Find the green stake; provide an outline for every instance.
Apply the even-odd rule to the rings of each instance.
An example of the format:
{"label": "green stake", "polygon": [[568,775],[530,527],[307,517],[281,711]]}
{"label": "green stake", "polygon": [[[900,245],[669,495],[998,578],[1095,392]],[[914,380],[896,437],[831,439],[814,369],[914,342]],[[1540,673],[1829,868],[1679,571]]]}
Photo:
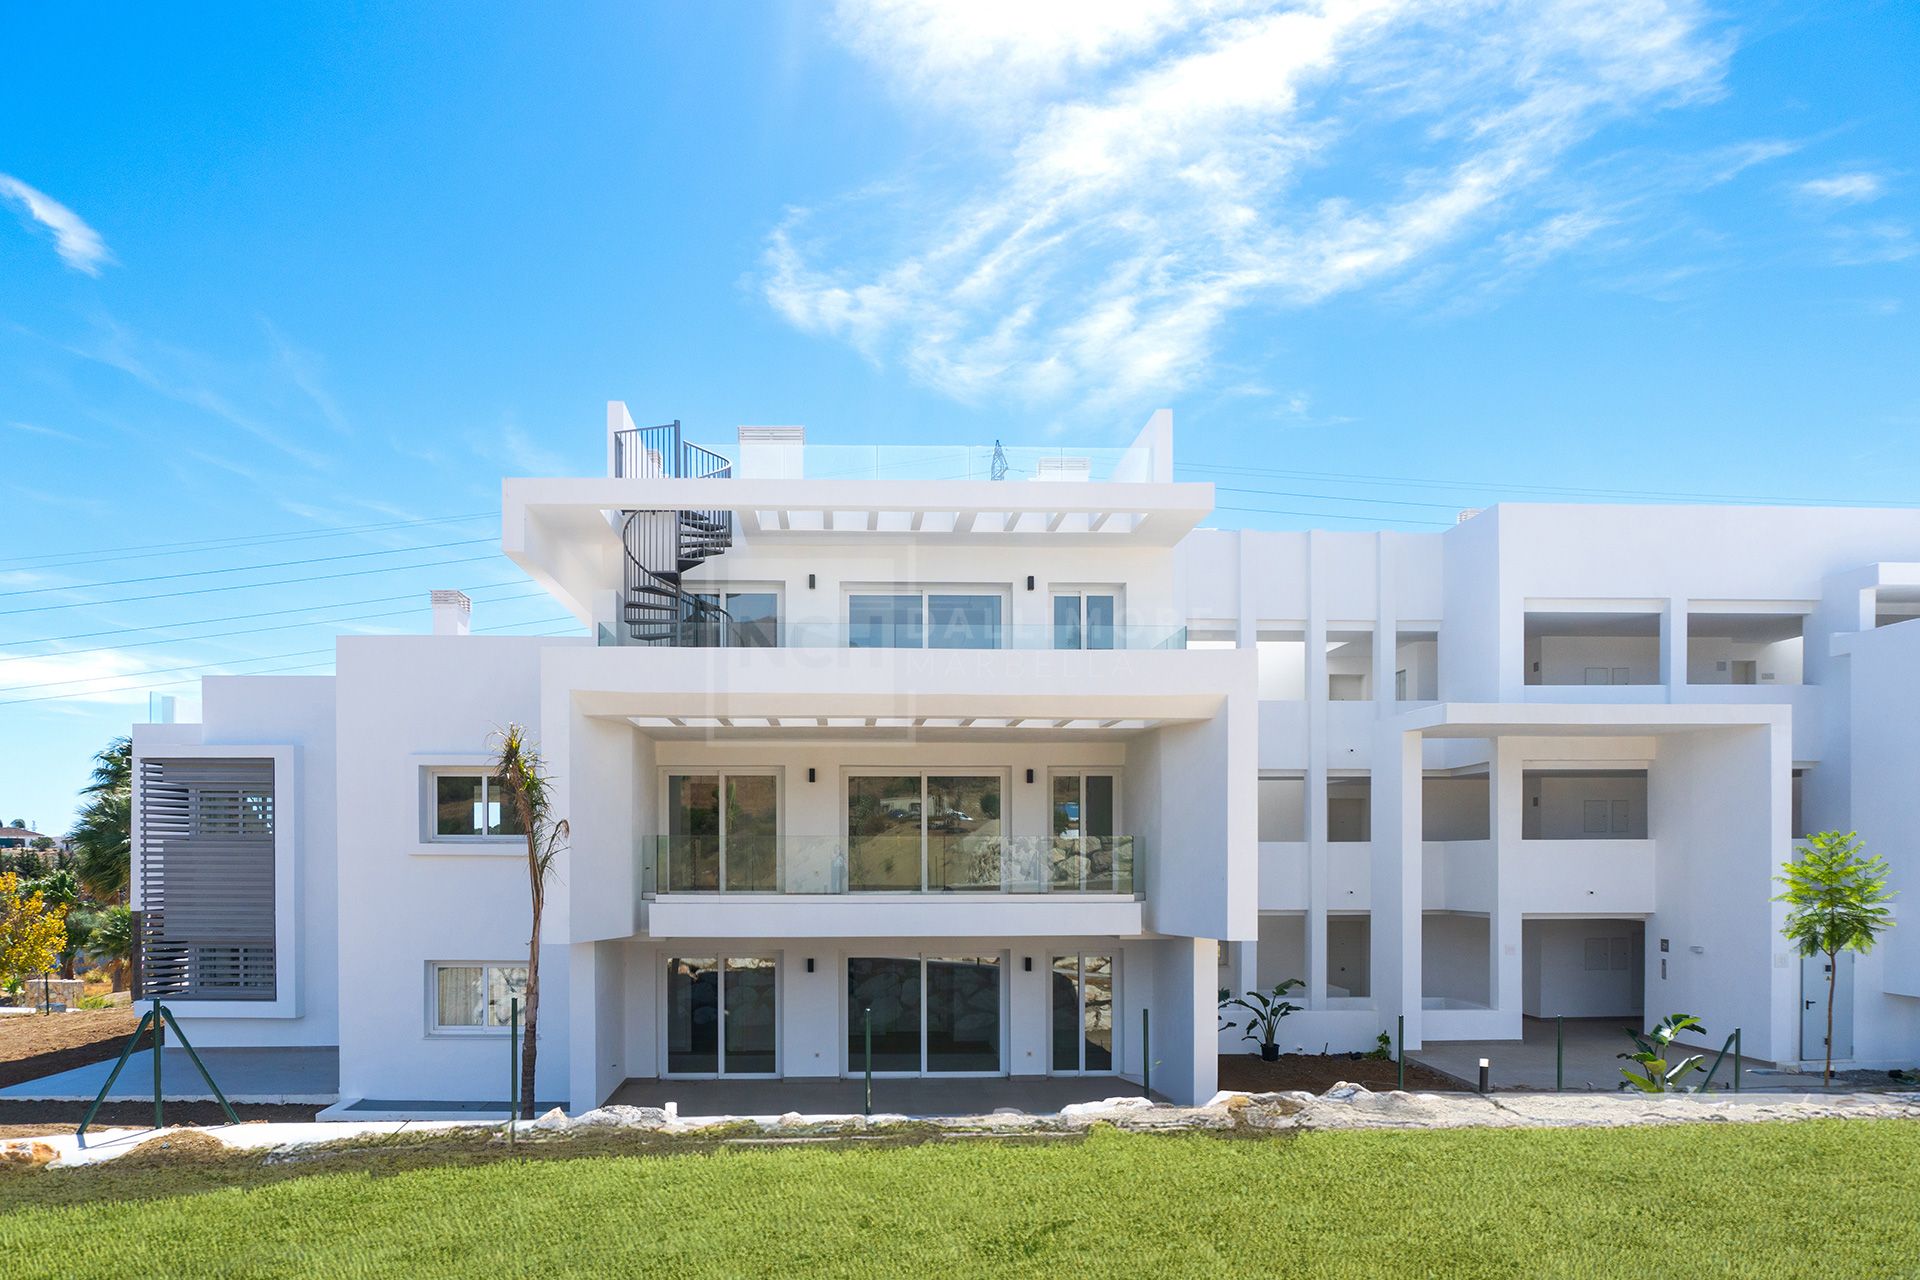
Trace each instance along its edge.
{"label": "green stake", "polygon": [[865,1091],[864,1114],[871,1117],[872,1111],[871,1010],[869,1005],[864,1007],[863,1018]]}

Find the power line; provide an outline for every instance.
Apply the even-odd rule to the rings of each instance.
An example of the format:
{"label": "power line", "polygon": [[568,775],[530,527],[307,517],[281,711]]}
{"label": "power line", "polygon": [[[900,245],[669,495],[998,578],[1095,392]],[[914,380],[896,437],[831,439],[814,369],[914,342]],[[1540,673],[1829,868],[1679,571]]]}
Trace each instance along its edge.
{"label": "power line", "polygon": [[457,559],[430,561],[415,565],[388,566],[383,568],[342,571],[338,573],[254,583],[239,584],[108,600],[84,601],[0,611],[0,617],[71,609],[125,604],[155,600],[314,582],[465,564],[496,559],[492,554]]}
{"label": "power line", "polygon": [[224,549],[231,547],[346,536],[389,529],[451,523],[482,518],[498,518],[498,510],[449,516],[412,519],[353,526],[340,526],[326,530],[256,535],[241,535],[225,538],[107,548],[91,551],[70,551],[0,560],[0,568],[57,567],[61,564],[79,562],[100,563],[170,554],[192,554],[199,550]]}
{"label": "power line", "polygon": [[135,585],[165,581],[343,561],[429,550],[494,543],[494,538],[474,538],[441,543],[382,549],[293,560],[222,568],[201,569],[117,580],[75,583],[58,586],[25,589],[0,593],[1,598],[124,585]]}
{"label": "power line", "polygon": [[[200,674],[162,682],[152,682],[144,678],[147,673],[133,673],[18,686],[3,691],[32,688],[51,688],[59,685],[108,680],[127,680],[133,683],[110,688],[89,689],[24,698],[0,699],[0,706],[68,698],[128,692],[149,688],[162,688],[191,683],[207,675],[224,673],[214,669],[234,664],[281,660],[334,652],[332,648],[326,648],[232,660],[219,663],[199,664]],[[503,624],[473,630],[480,632],[502,631],[518,626],[539,626],[578,622],[572,616]],[[233,673],[240,676],[272,674],[277,672],[331,666],[331,661],[299,664],[293,667]],[[195,668],[158,669],[150,674],[166,674]],[[568,638],[558,632],[548,638]]]}
{"label": "power line", "polygon": [[[317,618],[265,627],[243,628],[225,632],[182,636],[124,644],[94,646],[86,648],[54,650],[46,653],[0,656],[0,663],[118,651],[165,645],[260,634],[276,631],[406,616],[417,612],[416,607],[334,618]],[[490,598],[485,603],[494,604],[549,597],[546,591],[536,591],[514,596]],[[417,592],[397,598],[417,599]]]}
{"label": "power line", "polygon": [[1259,506],[1239,506],[1216,504],[1213,510],[1292,516],[1317,520],[1342,520],[1359,522],[1371,525],[1383,523],[1394,524],[1407,524],[1436,528],[1449,526],[1453,522],[1446,522],[1352,514],[1302,511]]}
{"label": "power line", "polygon": [[[52,643],[76,639],[89,639],[104,635],[125,635],[178,629],[185,627],[317,611],[336,608],[348,608],[417,598],[417,591],[387,596],[256,612],[247,614],[198,619],[186,622],[152,625],[144,627],[117,627],[88,632],[20,640],[11,643],[21,645]],[[516,582],[484,584],[463,590],[469,595],[499,587],[521,585]]]}

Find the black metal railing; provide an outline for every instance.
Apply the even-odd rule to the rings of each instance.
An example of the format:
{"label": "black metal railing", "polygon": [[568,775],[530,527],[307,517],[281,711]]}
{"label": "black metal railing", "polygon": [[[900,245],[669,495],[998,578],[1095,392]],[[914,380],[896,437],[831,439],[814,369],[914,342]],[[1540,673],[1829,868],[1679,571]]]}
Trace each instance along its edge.
{"label": "black metal railing", "polygon": [[[731,547],[734,517],[730,510],[632,509],[623,512],[622,538],[625,555],[625,589],[622,619],[629,642],[677,646],[701,643],[730,621],[723,608],[684,589],[683,573]],[[678,420],[667,425],[615,432],[614,469],[616,478],[731,479],[732,463],[722,455],[684,440]]]}
{"label": "black metal railing", "polygon": [[614,477],[619,478],[653,477],[687,479],[732,478],[732,463],[727,457],[683,439],[681,423],[677,419],[669,424],[617,431],[614,438]]}

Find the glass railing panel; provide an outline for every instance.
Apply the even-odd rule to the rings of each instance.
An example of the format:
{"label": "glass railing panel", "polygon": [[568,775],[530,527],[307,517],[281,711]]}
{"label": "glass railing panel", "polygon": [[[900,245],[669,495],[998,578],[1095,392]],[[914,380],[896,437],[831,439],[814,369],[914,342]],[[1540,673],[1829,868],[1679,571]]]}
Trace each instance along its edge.
{"label": "glass railing panel", "polygon": [[711,836],[652,836],[640,841],[639,868],[642,894],[711,893],[807,895],[886,894],[1135,894],[1140,885],[1139,842],[1132,836],[1008,836],[969,833],[930,835],[924,846],[916,835],[882,834],[850,837],[754,837],[721,843]]}

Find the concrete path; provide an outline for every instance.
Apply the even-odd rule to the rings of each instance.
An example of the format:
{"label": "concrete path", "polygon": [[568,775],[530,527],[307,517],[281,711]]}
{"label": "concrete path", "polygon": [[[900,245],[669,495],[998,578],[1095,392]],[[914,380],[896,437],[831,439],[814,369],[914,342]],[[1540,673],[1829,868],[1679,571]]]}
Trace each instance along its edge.
{"label": "concrete path", "polygon": [[[1525,1018],[1522,1040],[1432,1041],[1408,1053],[1409,1058],[1455,1077],[1471,1088],[1477,1083],[1479,1059],[1489,1059],[1492,1088],[1552,1091],[1556,1083],[1556,1041],[1554,1020]],[[1621,1080],[1619,1053],[1630,1050],[1631,1043],[1623,1030],[1630,1018],[1569,1019],[1565,1021],[1564,1087],[1568,1090],[1616,1091]],[[1747,1090],[1821,1091],[1821,1077],[1756,1065],[1749,1059],[1743,1072],[1742,1087]],[[1733,1060],[1730,1053],[1714,1079],[1715,1087],[1731,1087]],[[1706,1066],[1711,1066],[1719,1048],[1706,1053]]]}
{"label": "concrete path", "polygon": [[[338,1054],[335,1048],[210,1048],[199,1050],[201,1059],[228,1100],[235,1103],[333,1103],[338,1095]],[[92,1101],[111,1072],[115,1061],[110,1059],[0,1089],[0,1099],[51,1101]],[[164,1095],[167,1101],[213,1101],[213,1096],[183,1048],[171,1047],[164,1049],[161,1064]],[[117,1101],[151,1099],[153,1090],[152,1050],[143,1050],[132,1055],[116,1081],[109,1098]]]}

